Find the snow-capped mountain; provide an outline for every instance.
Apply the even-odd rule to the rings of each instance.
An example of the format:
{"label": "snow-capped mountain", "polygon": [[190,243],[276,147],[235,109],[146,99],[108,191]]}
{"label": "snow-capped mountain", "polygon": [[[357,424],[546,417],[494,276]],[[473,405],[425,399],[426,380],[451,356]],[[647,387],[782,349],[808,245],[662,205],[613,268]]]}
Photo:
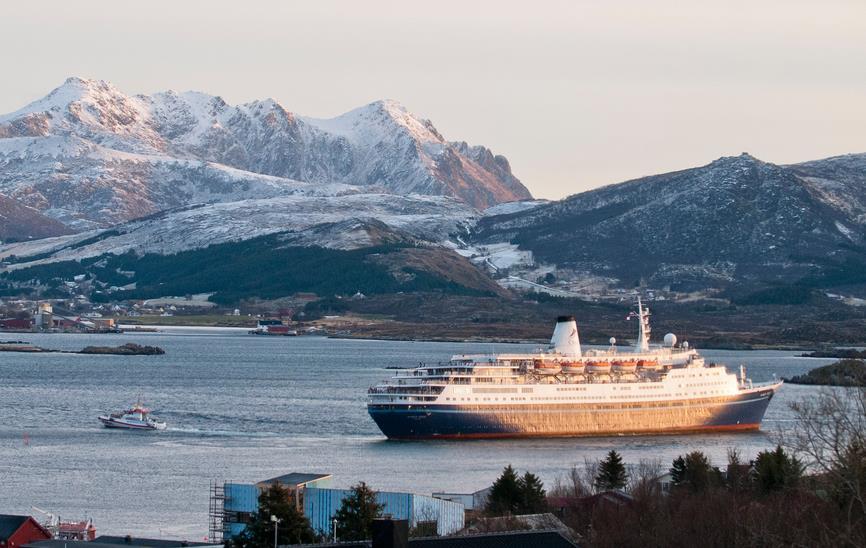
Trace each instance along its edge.
{"label": "snow-capped mountain", "polygon": [[586,192],[533,209],[480,219],[474,237],[479,243],[511,242],[533,253],[536,260],[577,271],[618,278],[623,285],[631,285],[641,278],[654,287],[669,285],[682,288],[723,287],[734,282],[791,282],[818,277],[853,257],[862,263],[866,241],[866,154],[851,155],[787,166],[770,164],[745,154],[737,157],[725,157],[702,167],[647,177]]}
{"label": "snow-capped mountain", "polygon": [[454,197],[476,208],[532,197],[512,173],[506,159],[484,148],[446,141],[429,121],[417,118],[394,101],[379,101],[327,121],[298,117],[270,98],[233,107],[218,97],[196,92],[129,96],[104,81],[71,78],[51,93],[15,112],[0,117],[0,192],[76,230],[110,226],[164,210],[207,202],[229,202],[287,196],[335,196],[366,192]]}

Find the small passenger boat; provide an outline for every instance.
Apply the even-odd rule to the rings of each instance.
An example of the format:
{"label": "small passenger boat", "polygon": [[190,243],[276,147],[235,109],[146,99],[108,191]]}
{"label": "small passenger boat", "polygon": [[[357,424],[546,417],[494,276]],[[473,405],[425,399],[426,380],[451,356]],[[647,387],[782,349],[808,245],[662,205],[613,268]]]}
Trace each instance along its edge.
{"label": "small passenger boat", "polygon": [[139,401],[129,409],[122,412],[99,416],[98,419],[107,428],[113,428],[139,430],[163,430],[167,427],[166,423],[150,415],[150,410],[145,408]]}

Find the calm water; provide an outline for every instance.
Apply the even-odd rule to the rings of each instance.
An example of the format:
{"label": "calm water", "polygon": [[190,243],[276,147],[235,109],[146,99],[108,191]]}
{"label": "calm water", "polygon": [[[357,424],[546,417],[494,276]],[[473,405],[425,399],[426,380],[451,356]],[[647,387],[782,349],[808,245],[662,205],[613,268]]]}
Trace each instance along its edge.
{"label": "calm water", "polygon": [[[66,518],[93,517],[99,533],[201,538],[207,533],[208,488],[210,480],[256,481],[291,471],[332,473],[335,486],[346,486],[363,479],[375,488],[428,493],[439,490],[467,492],[488,486],[506,464],[535,472],[548,483],[572,466],[616,448],[631,463],[643,458],[659,458],[666,462],[691,449],[702,449],[721,465],[729,448],[738,447],[747,459],[773,443],[769,433],[791,423],[787,403],[816,393],[813,387],[785,386],[770,405],[762,433],[580,439],[443,442],[387,442],[364,411],[365,389],[391,373],[383,368],[446,359],[453,353],[533,349],[536,345],[430,343],[253,337],[234,330],[176,329],[166,333],[118,335],[0,335],[2,340],[18,338],[55,349],[78,349],[90,344],[114,345],[129,342],[158,345],[167,350],[165,356],[101,356],[0,353],[0,513],[29,513],[31,505],[50,510]],[[726,363],[732,368],[743,362],[756,382],[799,373],[834,360],[797,358],[794,352],[760,351],[704,351],[708,360]],[[141,396],[170,427],[159,433],[114,431],[101,428],[95,416],[125,407]]]}

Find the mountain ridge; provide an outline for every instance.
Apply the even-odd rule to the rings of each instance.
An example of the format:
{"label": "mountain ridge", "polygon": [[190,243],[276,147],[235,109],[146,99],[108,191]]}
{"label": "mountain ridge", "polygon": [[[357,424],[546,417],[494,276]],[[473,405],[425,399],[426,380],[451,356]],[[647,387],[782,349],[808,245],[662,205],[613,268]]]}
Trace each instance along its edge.
{"label": "mountain ridge", "polygon": [[338,185],[338,192],[373,192],[403,195],[414,194],[453,197],[481,209],[498,203],[532,198],[529,192],[512,173],[508,161],[484,148],[446,141],[429,120],[420,119],[394,101],[378,101],[325,121],[296,115],[271,98],[231,106],[220,97],[200,92],[161,92],[150,95],[126,95],[108,82],[71,77],[49,94],[12,113],[0,116],[0,191],[76,230],[109,226],[167,209],[202,202],[257,198],[309,192],[323,194],[318,188]]}
{"label": "mountain ridge", "polygon": [[792,283],[821,271],[821,260],[840,262],[852,257],[859,258],[866,241],[866,155],[849,155],[791,165],[775,165],[746,154],[720,158],[704,166],[640,178],[584,192],[526,211],[481,218],[472,237],[479,243],[507,242],[532,252],[537,260],[576,271],[617,278],[626,287],[641,279],[654,288],[668,285],[724,287],[741,280],[751,283]]}

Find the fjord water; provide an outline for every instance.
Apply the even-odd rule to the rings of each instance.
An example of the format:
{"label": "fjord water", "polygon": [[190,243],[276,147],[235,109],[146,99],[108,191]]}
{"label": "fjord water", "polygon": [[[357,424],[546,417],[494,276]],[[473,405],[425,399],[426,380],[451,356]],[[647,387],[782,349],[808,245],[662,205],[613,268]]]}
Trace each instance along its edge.
{"label": "fjord water", "polygon": [[[162,333],[112,335],[2,334],[0,339],[22,339],[47,348],[76,350],[91,344],[114,345],[130,342],[162,346],[165,356],[112,356],[0,353],[0,513],[30,513],[32,505],[49,510],[67,519],[92,517],[100,533],[177,537],[200,539],[207,534],[208,491],[211,480],[252,482],[292,471],[332,473],[335,486],[344,487],[362,479],[375,488],[427,493],[434,491],[468,492],[488,486],[507,464],[538,474],[548,485],[574,465],[617,448],[628,462],[657,458],[667,465],[675,456],[694,449],[704,450],[717,464],[724,464],[728,448],[738,448],[747,460],[774,443],[774,431],[790,428],[792,418],[788,403],[816,394],[817,388],[786,385],[770,404],[761,433],[576,439],[386,442],[365,411],[365,389],[393,373],[385,368],[446,360],[454,353],[531,351],[539,345],[402,342],[248,336],[244,330],[175,328]],[[705,358],[735,368],[743,362],[754,382],[801,373],[834,360],[799,358],[796,352],[704,350]],[[95,418],[100,414],[123,409],[140,397],[170,426],[165,432],[129,432],[103,429]]]}

